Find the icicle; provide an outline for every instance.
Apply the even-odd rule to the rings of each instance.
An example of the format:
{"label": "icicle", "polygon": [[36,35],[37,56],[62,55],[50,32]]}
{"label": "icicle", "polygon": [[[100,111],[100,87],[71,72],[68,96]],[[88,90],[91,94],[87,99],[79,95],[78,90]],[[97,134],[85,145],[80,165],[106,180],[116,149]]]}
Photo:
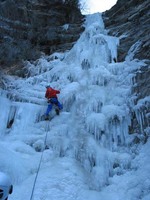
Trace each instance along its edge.
{"label": "icicle", "polygon": [[141,133],[143,130],[143,126],[141,118],[141,114],[140,114],[139,110],[135,110],[136,118],[140,126]]}
{"label": "icicle", "polygon": [[105,116],[103,114],[97,113],[93,113],[87,117],[86,126],[87,126],[87,130],[92,134],[94,134],[95,137],[98,141],[101,137],[102,131],[104,131],[105,123]]}
{"label": "icicle", "polygon": [[0,123],[1,121],[0,126],[0,135],[4,135],[5,131],[7,127],[7,124],[9,116],[11,103],[8,99],[4,97],[0,97],[0,113],[2,113],[0,116]]}
{"label": "icicle", "polygon": [[10,109],[8,117],[7,128],[11,128],[14,122],[16,111],[17,108],[15,106],[11,106]]}
{"label": "icicle", "polygon": [[81,64],[83,70],[86,70],[90,68],[90,64],[88,60],[89,59],[84,59]]}

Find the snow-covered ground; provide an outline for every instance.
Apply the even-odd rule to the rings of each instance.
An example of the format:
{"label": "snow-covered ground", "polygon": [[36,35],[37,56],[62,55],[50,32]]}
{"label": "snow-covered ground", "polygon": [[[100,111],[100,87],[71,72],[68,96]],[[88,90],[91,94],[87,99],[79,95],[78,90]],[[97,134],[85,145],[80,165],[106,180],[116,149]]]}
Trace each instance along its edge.
{"label": "snow-covered ground", "polygon": [[[131,121],[129,105],[132,106],[131,95],[131,88],[135,70],[140,67],[144,63],[134,60],[126,59],[125,62],[115,63],[113,59],[117,59],[117,46],[120,44],[118,38],[107,35],[103,22],[99,13],[87,16],[86,29],[72,49],[68,52],[62,53],[56,53],[50,56],[40,58],[34,63],[27,63],[29,77],[24,79],[16,77],[11,77],[7,76],[3,81],[6,86],[6,90],[0,90],[0,159],[0,170],[6,173],[11,177],[14,187],[14,192],[8,199],[13,200],[101,200],[149,200],[150,198],[150,147],[149,140],[145,145],[133,144],[134,135],[130,135],[128,129],[130,125]],[[47,103],[44,97],[45,93],[45,86],[49,84],[54,88],[60,90],[59,100],[63,103],[63,110],[59,116],[55,116],[51,121],[41,121],[41,117],[47,109]],[[54,111],[50,114],[54,116]]]}

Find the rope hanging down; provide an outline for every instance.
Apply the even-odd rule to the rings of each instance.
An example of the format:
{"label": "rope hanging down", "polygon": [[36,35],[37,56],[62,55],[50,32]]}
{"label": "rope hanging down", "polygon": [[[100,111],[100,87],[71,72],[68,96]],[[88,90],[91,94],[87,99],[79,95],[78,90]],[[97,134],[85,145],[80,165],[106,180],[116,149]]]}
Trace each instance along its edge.
{"label": "rope hanging down", "polygon": [[40,169],[41,165],[44,152],[44,150],[46,147],[46,142],[47,138],[48,128],[47,129],[45,138],[44,145],[45,147],[42,152],[40,159],[39,164],[36,175],[33,185],[32,191],[31,195],[30,200],[32,200],[33,196],[36,183],[37,179]]}

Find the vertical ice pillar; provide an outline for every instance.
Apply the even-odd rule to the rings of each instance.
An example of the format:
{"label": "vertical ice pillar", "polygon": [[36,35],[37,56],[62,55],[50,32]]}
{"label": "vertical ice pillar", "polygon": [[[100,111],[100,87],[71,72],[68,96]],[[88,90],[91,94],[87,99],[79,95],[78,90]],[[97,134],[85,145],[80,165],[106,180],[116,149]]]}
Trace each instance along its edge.
{"label": "vertical ice pillar", "polygon": [[3,135],[4,135],[6,127],[7,127],[7,123],[9,114],[10,108],[11,103],[10,102],[7,98],[2,96],[1,98],[0,96],[0,136]]}

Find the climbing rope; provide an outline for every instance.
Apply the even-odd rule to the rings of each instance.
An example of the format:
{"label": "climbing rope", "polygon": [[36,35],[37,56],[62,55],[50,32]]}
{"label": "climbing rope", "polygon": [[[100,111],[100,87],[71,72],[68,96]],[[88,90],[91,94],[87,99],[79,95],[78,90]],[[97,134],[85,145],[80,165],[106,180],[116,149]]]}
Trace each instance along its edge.
{"label": "climbing rope", "polygon": [[39,164],[36,175],[34,181],[31,195],[30,200],[32,200],[34,192],[37,179],[40,169],[41,165],[44,152],[44,151],[46,147],[47,136],[48,132],[48,126],[45,131],[46,131],[46,133],[44,143],[45,148],[43,150],[40,158]]}

